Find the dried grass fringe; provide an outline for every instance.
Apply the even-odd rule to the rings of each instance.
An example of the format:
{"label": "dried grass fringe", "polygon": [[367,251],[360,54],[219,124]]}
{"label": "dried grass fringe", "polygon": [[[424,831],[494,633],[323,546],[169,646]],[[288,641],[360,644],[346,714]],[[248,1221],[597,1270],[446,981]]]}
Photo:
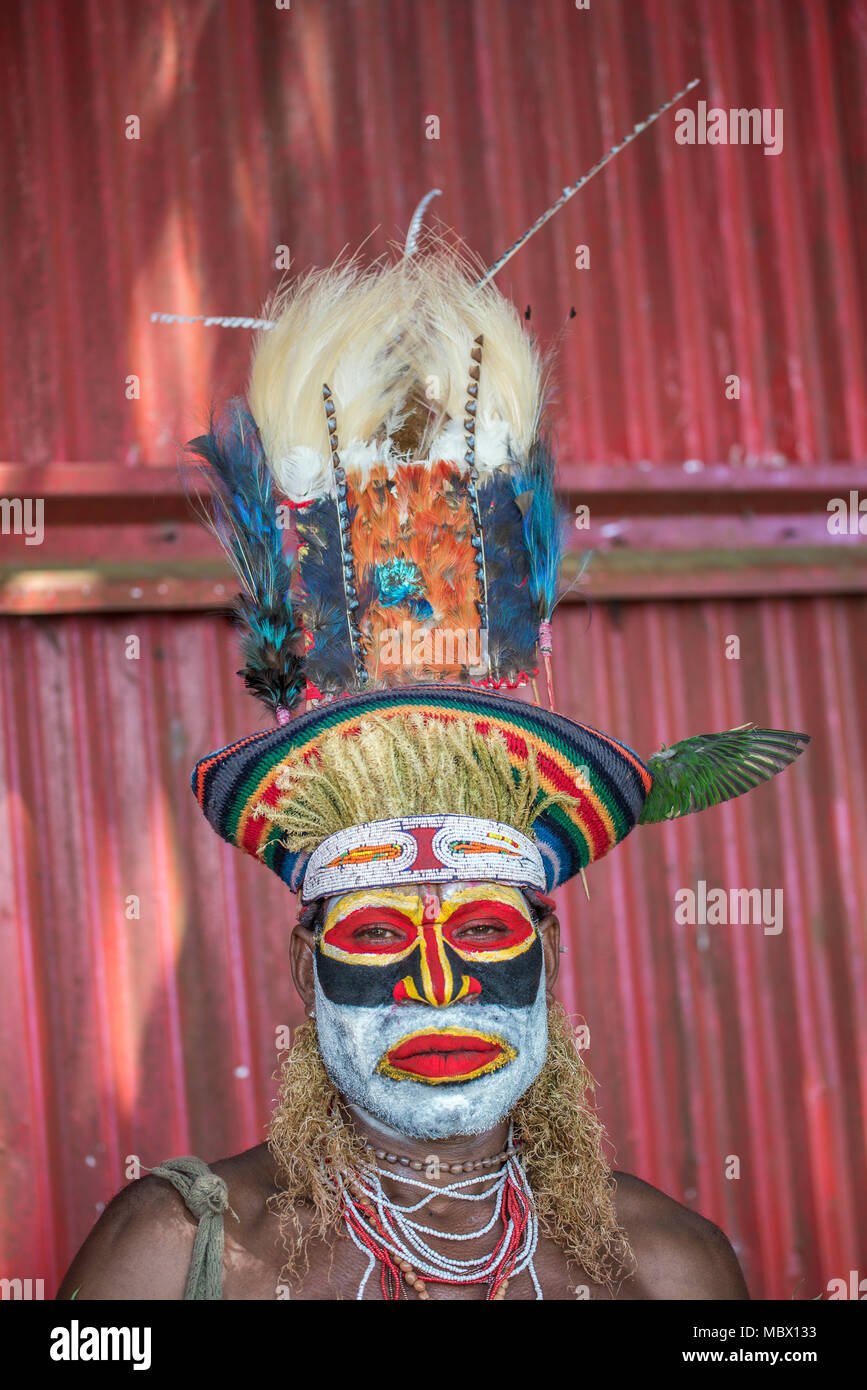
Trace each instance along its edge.
{"label": "dried grass fringe", "polygon": [[323,735],[314,754],[289,757],[277,773],[276,786],[283,794],[273,806],[261,801],[252,811],[255,818],[266,817],[283,832],[283,844],[291,853],[312,849],[340,829],[404,815],[460,814],[495,820],[528,834],[535,818],[551,804],[571,804],[566,794],[543,795],[532,749],[524,766],[514,769],[505,740],[500,734],[482,735],[469,723],[454,717],[434,717],[414,713],[397,715],[368,715],[349,731],[336,729]]}

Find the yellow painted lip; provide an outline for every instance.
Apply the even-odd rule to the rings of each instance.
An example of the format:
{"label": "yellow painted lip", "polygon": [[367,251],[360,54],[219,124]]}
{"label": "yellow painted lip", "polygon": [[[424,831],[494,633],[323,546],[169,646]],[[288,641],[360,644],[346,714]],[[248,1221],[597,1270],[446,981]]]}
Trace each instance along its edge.
{"label": "yellow painted lip", "polygon": [[[478,1031],[455,1028],[440,1029],[424,1028],[403,1036],[384,1054],[377,1067],[378,1072],[398,1081],[409,1080],[433,1085],[465,1082],[495,1071],[507,1065],[517,1057],[517,1051],[503,1037]],[[440,1051],[444,1057],[461,1050],[471,1050],[458,1047],[451,1049],[421,1048],[404,1059],[397,1060],[394,1055],[414,1039],[443,1039],[469,1040],[484,1044],[483,1060],[479,1065],[464,1071],[454,1071],[441,1075],[427,1075],[400,1063],[408,1061],[411,1056],[430,1056]]]}

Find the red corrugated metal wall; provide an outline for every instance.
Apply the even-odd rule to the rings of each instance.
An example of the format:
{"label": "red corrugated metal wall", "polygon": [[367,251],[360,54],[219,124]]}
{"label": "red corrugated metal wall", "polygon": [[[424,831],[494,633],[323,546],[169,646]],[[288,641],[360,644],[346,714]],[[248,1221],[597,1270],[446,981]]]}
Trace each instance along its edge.
{"label": "red corrugated metal wall", "polygon": [[[244,0],[99,5],[98,0],[37,0],[2,13],[3,221],[7,253],[0,264],[0,292],[11,329],[3,337],[0,408],[5,457],[26,462],[110,461],[132,465],[168,462],[210,402],[242,382],[250,346],[246,334],[218,329],[153,329],[150,312],[253,314],[276,281],[275,249],[287,244],[298,268],[325,263],[347,245],[378,253],[404,231],[416,200],[431,186],[445,190],[433,209],[490,262],[601,152],[694,75],[703,79],[689,104],[784,108],[784,153],[767,157],[757,148],[675,145],[673,116],[637,143],[563,211],[497,282],[523,304],[546,341],[578,309],[564,340],[558,415],[564,457],[600,462],[863,460],[867,452],[863,294],[867,216],[867,17],[861,0],[597,0],[584,12],[568,0],[417,3],[413,0],[295,0],[291,10]],[[746,382],[738,407],[725,400],[719,381],[732,370]],[[576,272],[574,247],[589,244],[591,271]],[[142,377],[141,400],[125,400],[126,374]],[[140,118],[140,139],[124,138],[129,116]],[[439,140],[424,136],[429,115],[439,116]]]}
{"label": "red corrugated metal wall", "polygon": [[[287,244],[301,269],[369,238],[373,254],[401,232],[423,191],[443,188],[435,210],[490,260],[611,143],[694,74],[709,105],[784,108],[784,150],[676,146],[669,116],[571,204],[504,272],[499,285],[523,305],[544,342],[564,328],[556,410],[563,463],[644,473],[728,464],[728,484],[831,464],[862,478],[867,432],[864,316],[867,5],[800,0],[620,0],[455,3],[161,3],[91,3],[8,5],[0,19],[0,306],[0,454],[48,497],[46,552],[54,504],[67,565],[80,556],[82,602],[101,566],[132,554],[174,564],[167,540],[142,542],[135,513],[67,500],[96,487],[85,465],[113,466],[115,497],[200,428],[210,402],[243,387],[250,340],[232,330],[150,326],[151,311],[253,313],[276,282],[275,248]],[[797,768],[748,799],[678,825],[641,830],[589,875],[592,901],[564,893],[568,946],[560,995],[591,1024],[590,1059],[618,1162],[717,1220],[734,1240],[756,1297],[814,1294],[853,1267],[867,1274],[864,1119],[867,1109],[865,602],[863,594],[791,599],[781,580],[775,597],[735,599],[736,577],[712,599],[599,604],[562,608],[557,622],[563,707],[647,752],[686,734],[754,720],[809,730],[815,741]],[[3,1051],[0,1276],[56,1278],[136,1153],[147,1163],[190,1150],[210,1159],[259,1141],[267,1121],[277,1026],[300,1018],[285,963],[293,902],[274,880],[212,836],[187,789],[195,757],[259,725],[258,711],[237,687],[232,633],[215,613],[40,616],[0,619],[0,961]],[[713,886],[783,888],[785,928],[677,926],[673,893],[703,879]],[[707,593],[694,557],[669,592]],[[0,540],[9,571],[35,556],[5,534]],[[723,392],[730,371],[743,380],[736,405]],[[575,269],[575,246],[590,246],[591,270]],[[728,634],[741,637],[740,661],[724,657]],[[127,117],[140,117],[140,140],[125,139]],[[124,396],[130,374],[141,378],[140,400]],[[439,140],[424,138],[428,116],[440,118]],[[740,1157],[740,1178],[726,1178],[727,1155]],[[127,659],[127,636],[140,637],[140,659]]]}

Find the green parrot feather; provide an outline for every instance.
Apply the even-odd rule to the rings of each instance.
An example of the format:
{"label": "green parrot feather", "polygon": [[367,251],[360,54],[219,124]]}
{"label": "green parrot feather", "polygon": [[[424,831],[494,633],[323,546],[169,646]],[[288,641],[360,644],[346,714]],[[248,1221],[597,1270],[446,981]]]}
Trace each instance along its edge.
{"label": "green parrot feather", "polygon": [[654,780],[638,820],[639,824],[656,823],[705,809],[743,794],[765,781],[792,763],[810,740],[807,734],[744,726],[732,730],[688,738],[651,756],[646,762]]}

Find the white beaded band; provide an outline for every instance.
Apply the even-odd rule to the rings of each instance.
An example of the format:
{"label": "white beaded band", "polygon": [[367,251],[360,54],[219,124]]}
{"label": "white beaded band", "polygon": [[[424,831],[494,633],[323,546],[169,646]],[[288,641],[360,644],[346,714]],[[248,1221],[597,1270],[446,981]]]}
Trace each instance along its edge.
{"label": "white beaded band", "polygon": [[509,826],[488,819],[459,815],[444,814],[429,816],[410,816],[372,822],[340,830],[324,840],[311,855],[307,865],[301,895],[305,902],[366,887],[381,887],[413,882],[495,881],[546,889],[546,877],[541,854],[530,837]]}

